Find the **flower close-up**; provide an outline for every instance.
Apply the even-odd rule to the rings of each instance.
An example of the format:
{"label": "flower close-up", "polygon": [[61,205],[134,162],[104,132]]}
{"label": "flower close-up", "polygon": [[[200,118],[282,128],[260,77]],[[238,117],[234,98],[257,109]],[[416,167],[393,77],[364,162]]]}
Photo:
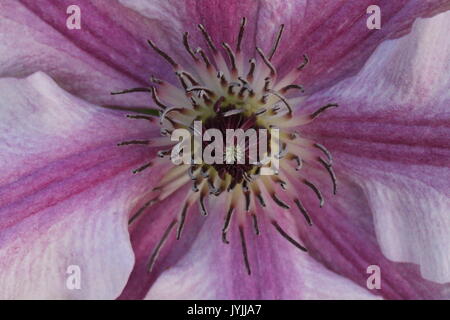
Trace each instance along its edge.
{"label": "flower close-up", "polygon": [[450,37],[450,0],[313,0],[75,0],[1,0],[0,11],[0,299],[243,300],[364,299],[427,300],[450,299]]}

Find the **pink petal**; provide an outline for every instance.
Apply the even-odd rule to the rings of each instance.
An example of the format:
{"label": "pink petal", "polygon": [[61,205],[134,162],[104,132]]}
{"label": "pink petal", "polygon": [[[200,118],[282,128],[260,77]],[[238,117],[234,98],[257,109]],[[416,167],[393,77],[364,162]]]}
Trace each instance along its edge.
{"label": "pink petal", "polygon": [[[0,188],[0,277],[2,298],[115,298],[122,290],[133,266],[134,256],[129,241],[127,222],[130,212],[159,176],[150,170],[143,172],[142,176],[132,176],[131,169],[139,166],[156,152],[148,147],[116,147],[118,142],[151,134],[147,124],[138,122],[131,126],[122,113],[108,111],[88,104],[62,91],[46,74],[36,73],[23,80],[0,79],[0,144],[2,148],[0,155],[1,178]],[[67,269],[72,264],[81,268],[81,290],[70,290],[66,287]]]}
{"label": "pink petal", "polygon": [[[441,0],[431,1],[409,0],[392,1],[388,0],[374,1],[369,0],[359,1],[329,1],[325,0],[313,1],[263,1],[259,13],[257,41],[267,52],[272,45],[274,29],[281,23],[286,23],[285,33],[279,47],[279,51],[273,59],[275,65],[280,66],[280,74],[286,73],[299,65],[303,61],[302,54],[306,53],[311,59],[309,66],[305,68],[297,81],[304,85],[308,93],[330,86],[345,78],[358,72],[373,52],[384,40],[398,37],[408,33],[413,22],[417,17],[431,16],[437,13],[450,9],[449,1]],[[366,12],[367,8],[374,4],[379,5],[381,12],[381,30],[369,30],[366,25],[369,16]]]}
{"label": "pink petal", "polygon": [[311,125],[307,132],[318,137],[334,154],[341,171],[353,176],[353,180],[360,186],[362,194],[366,197],[382,252],[390,260],[417,263],[424,278],[440,283],[450,282],[450,225],[448,192],[450,178],[448,170],[448,160],[450,153],[448,139],[450,133],[448,107],[450,103],[449,86],[449,41],[445,31],[449,28],[449,14],[445,13],[430,19],[426,19],[416,24],[411,34],[401,39],[387,42],[380,46],[361,72],[356,77],[348,79],[334,87],[311,97],[309,104],[317,106],[333,97],[340,105],[339,109]]}
{"label": "pink petal", "polygon": [[[81,9],[81,30],[69,30],[65,24],[69,16],[66,11],[73,1],[24,1],[6,0],[0,3],[0,77],[23,77],[37,71],[44,71],[54,78],[62,87],[96,104],[104,104],[140,106],[148,106],[151,101],[148,94],[142,93],[111,97],[109,92],[140,86],[147,85],[150,75],[160,76],[166,74],[173,77],[173,73],[169,65],[162,62],[161,57],[154,53],[147,43],[147,39],[160,39],[161,35],[181,37],[181,31],[171,29],[172,24],[147,19],[121,5],[116,1],[103,0],[97,1],[80,0],[75,3]],[[165,42],[160,45],[166,49]],[[161,19],[165,16],[161,12]],[[181,45],[179,50],[184,50]]]}

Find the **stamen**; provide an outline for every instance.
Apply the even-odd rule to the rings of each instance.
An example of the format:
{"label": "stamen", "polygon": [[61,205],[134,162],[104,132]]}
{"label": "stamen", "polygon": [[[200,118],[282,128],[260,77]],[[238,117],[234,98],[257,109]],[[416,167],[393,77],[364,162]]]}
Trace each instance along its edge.
{"label": "stamen", "polygon": [[269,60],[267,58],[263,52],[259,47],[256,47],[256,49],[258,53],[262,59],[263,61],[270,70],[270,74],[272,77],[275,76],[276,72],[276,70]]}
{"label": "stamen", "polygon": [[212,40],[210,36],[203,25],[201,24],[199,24],[198,27],[202,33],[207,43],[211,49],[212,49],[213,53],[217,53],[217,49]]}
{"label": "stamen", "polygon": [[148,116],[138,115],[127,115],[126,117],[130,119],[144,119],[149,121],[152,122],[156,119]]}
{"label": "stamen", "polygon": [[227,244],[229,244],[229,242],[226,237],[227,233],[230,223],[231,219],[234,209],[235,208],[231,206],[228,211],[225,219],[224,226],[222,230],[222,241]]}
{"label": "stamen", "polygon": [[198,86],[200,83],[195,79],[193,75],[188,72],[184,71],[182,71],[181,74],[187,78],[191,82],[192,86]]}
{"label": "stamen", "polygon": [[291,115],[292,113],[292,109],[290,105],[286,99],[280,94],[277,91],[273,90],[269,90],[269,94],[270,93],[276,96],[285,104],[288,109],[288,114]]}
{"label": "stamen", "polygon": [[279,206],[284,209],[290,209],[290,206],[277,197],[277,196],[274,192],[271,196],[275,203]]}
{"label": "stamen", "polygon": [[239,226],[239,230],[241,241],[242,250],[244,261],[247,271],[248,275],[251,275],[251,271],[250,266],[248,259],[247,249],[246,244],[244,231],[242,226]]}
{"label": "stamen", "polygon": [[125,90],[112,92],[109,94],[114,95],[116,95],[129,93],[136,92],[151,92],[151,89],[149,88],[143,87],[139,87],[137,88],[127,89]]}
{"label": "stamen", "polygon": [[331,103],[324,106],[323,106],[310,115],[310,119],[314,119],[321,114],[321,113],[330,108],[337,107],[338,107],[338,104],[334,103]]}
{"label": "stamen", "polygon": [[280,89],[280,92],[283,94],[285,94],[288,90],[293,89],[297,89],[301,91],[303,94],[305,91],[303,86],[294,84],[289,84],[291,85],[288,85]]}
{"label": "stamen", "polygon": [[255,229],[255,234],[257,235],[261,234],[260,233],[258,226],[257,216],[254,213],[250,216],[252,216],[254,231]]}
{"label": "stamen", "polygon": [[261,193],[257,192],[259,193],[255,193],[255,195],[259,201],[262,207],[266,207],[266,206],[263,196],[262,197]]}
{"label": "stamen", "polygon": [[225,49],[229,57],[230,61],[232,67],[231,68],[232,72],[236,72],[237,71],[236,64],[236,58],[231,48],[227,43],[223,42],[222,45]]}
{"label": "stamen", "polygon": [[117,146],[134,145],[134,144],[143,145],[148,145],[150,141],[148,140],[129,140],[131,141],[126,141],[118,143]]}
{"label": "stamen", "polygon": [[130,225],[144,212],[146,208],[152,205],[159,200],[158,199],[157,197],[146,202],[142,207],[137,210],[135,214],[132,215],[128,222],[128,225]]}
{"label": "stamen", "polygon": [[165,109],[169,107],[165,105],[160,101],[160,100],[157,94],[156,88],[152,86],[151,88],[152,98],[155,103],[164,110]]}
{"label": "stamen", "polygon": [[246,212],[248,212],[250,207],[251,201],[250,195],[250,191],[246,191],[244,192],[245,200],[245,208]]}
{"label": "stamen", "polygon": [[299,199],[297,198],[298,199],[294,199],[294,202],[297,206],[307,222],[309,226],[312,226],[312,221],[307,211]]}
{"label": "stamen", "polygon": [[182,108],[174,107],[169,108],[165,109],[163,113],[161,114],[160,121],[159,121],[162,126],[163,122],[167,115],[168,114],[175,111],[179,112],[182,111]]}
{"label": "stamen", "polygon": [[150,162],[132,171],[134,175],[135,174],[143,171],[152,165],[152,162]]}
{"label": "stamen", "polygon": [[268,60],[270,61],[275,53],[277,49],[280,42],[281,38],[284,28],[284,24],[281,24],[280,28],[275,39],[275,41],[272,49],[270,54],[269,55]]}
{"label": "stamen", "polygon": [[299,71],[306,67],[309,62],[309,59],[307,55],[305,54],[303,54],[304,62],[296,68],[298,69],[296,70],[300,70]]}
{"label": "stamen", "polygon": [[206,65],[207,69],[210,69],[211,68],[211,64],[209,59],[205,53],[201,48],[198,48],[196,51],[198,54],[199,52],[203,60]]}
{"label": "stamen", "polygon": [[319,149],[327,156],[328,160],[328,165],[331,165],[333,160],[331,154],[326,147],[318,143],[314,143],[314,147],[318,148]]}
{"label": "stamen", "polygon": [[191,48],[189,44],[189,38],[188,40],[189,34],[190,33],[186,32],[183,35],[183,43],[187,51],[195,61],[198,61],[198,57],[196,56],[194,52]]}
{"label": "stamen", "polygon": [[331,164],[328,163],[320,157],[318,159],[325,168],[329,174],[332,181],[333,187],[333,194],[335,195],[337,191],[337,183],[335,174],[331,165]]}
{"label": "stamen", "polygon": [[253,81],[254,73],[256,65],[256,60],[252,58],[252,59],[249,60],[250,66],[249,71],[247,75],[247,79],[250,83],[251,82]]}
{"label": "stamen", "polygon": [[271,222],[279,233],[287,240],[296,247],[301,250],[307,252],[307,249],[300,244],[285,232],[274,219],[272,222]]}
{"label": "stamen", "polygon": [[176,69],[179,67],[177,63],[166,53],[154,44],[153,41],[149,40],[147,40],[150,46],[161,56],[172,65],[173,68]]}
{"label": "stamen", "polygon": [[206,195],[202,192],[199,198],[199,201],[202,215],[207,216],[208,214],[207,210],[204,203],[204,197]]}
{"label": "stamen", "polygon": [[176,239],[179,240],[181,236],[181,233],[183,229],[185,221],[187,211],[188,207],[188,203],[185,203],[182,210],[180,217],[180,218],[179,224],[177,230]]}
{"label": "stamen", "polygon": [[177,222],[175,218],[168,226],[165,231],[162,237],[157,245],[154,249],[147,265],[148,272],[151,272],[162,247],[166,241],[171,231]]}
{"label": "stamen", "polygon": [[303,179],[303,183],[312,189],[316,194],[320,202],[320,207],[323,207],[324,201],[324,199],[319,189],[311,182],[306,179]]}
{"label": "stamen", "polygon": [[245,29],[245,28],[247,21],[246,17],[243,17],[241,21],[240,29],[239,31],[237,43],[236,50],[236,51],[238,54],[241,50],[241,44],[243,37]]}

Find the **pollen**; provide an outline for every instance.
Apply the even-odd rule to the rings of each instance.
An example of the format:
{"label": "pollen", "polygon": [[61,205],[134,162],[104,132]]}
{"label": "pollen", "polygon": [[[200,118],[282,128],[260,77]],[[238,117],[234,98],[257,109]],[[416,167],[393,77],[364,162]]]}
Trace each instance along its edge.
{"label": "pollen", "polygon": [[[148,121],[153,125],[159,124],[161,128],[161,138],[125,141],[118,146],[145,145],[162,147],[156,160],[148,161],[132,172],[138,173],[162,161],[169,161],[174,144],[170,137],[174,130],[182,128],[195,134],[194,121],[202,121],[202,130],[215,129],[223,133],[230,129],[237,130],[278,129],[279,140],[269,139],[267,147],[270,154],[269,161],[251,161],[248,148],[252,145],[244,139],[222,149],[224,163],[216,164],[191,162],[173,166],[153,191],[154,197],[130,217],[130,223],[137,221],[142,214],[155,203],[164,199],[188,183],[192,185],[180,210],[166,228],[160,240],[149,257],[148,271],[153,269],[160,251],[172,231],[176,228],[176,238],[180,239],[185,225],[186,217],[197,202],[202,215],[208,215],[208,203],[219,200],[225,203],[224,211],[210,214],[223,215],[222,241],[228,245],[228,233],[235,229],[240,238],[243,260],[247,273],[251,275],[251,270],[244,228],[248,222],[255,232],[259,236],[258,217],[265,213],[274,229],[286,240],[302,251],[307,251],[300,241],[283,229],[274,210],[267,210],[273,205],[280,208],[277,212],[287,211],[304,219],[308,225],[312,225],[312,219],[307,208],[301,202],[300,195],[307,191],[317,196],[319,207],[324,206],[324,198],[314,179],[318,175],[310,174],[322,169],[329,175],[333,194],[337,192],[337,180],[334,172],[331,153],[321,144],[301,135],[299,128],[315,119],[324,111],[339,106],[335,103],[330,103],[309,114],[302,113],[297,107],[305,99],[303,86],[295,82],[309,62],[308,56],[304,53],[298,66],[281,77],[272,61],[279,48],[285,25],[280,26],[279,30],[274,36],[273,46],[268,54],[258,47],[254,48],[254,56],[246,56],[242,50],[247,20],[243,18],[237,27],[238,37],[234,46],[224,42],[218,45],[203,25],[199,24],[198,28],[203,37],[206,47],[192,48],[187,31],[183,34],[182,43],[191,61],[191,65],[183,66],[151,40],[147,43],[161,58],[171,65],[179,83],[175,85],[152,76],[149,87],[134,88],[111,93],[120,94],[148,91],[158,109],[159,119],[153,118],[148,110],[142,110],[142,114],[129,116],[129,118]],[[265,174],[276,159],[280,167],[271,174]],[[262,149],[261,136],[252,144]]]}

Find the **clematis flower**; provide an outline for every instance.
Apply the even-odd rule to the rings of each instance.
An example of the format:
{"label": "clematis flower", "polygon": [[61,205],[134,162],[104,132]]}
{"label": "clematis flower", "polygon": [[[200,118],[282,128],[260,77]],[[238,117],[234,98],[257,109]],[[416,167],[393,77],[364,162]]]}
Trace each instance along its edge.
{"label": "clematis flower", "polygon": [[[91,299],[95,298],[148,299],[432,299],[449,298],[450,264],[449,169],[449,55],[449,1],[190,1],[134,1],[78,0],[82,29],[68,29],[66,24],[68,1],[4,1],[0,5],[0,151],[0,298]],[[170,139],[165,134],[178,127],[187,127],[196,118],[204,119],[206,129],[276,127],[280,129],[279,175],[260,176],[258,166],[176,166],[166,157]],[[368,30],[366,9],[374,3],[382,9],[382,29]],[[381,273],[381,289],[367,287],[368,266],[377,266]],[[81,286],[74,289],[67,285],[68,269],[78,266]]]}

